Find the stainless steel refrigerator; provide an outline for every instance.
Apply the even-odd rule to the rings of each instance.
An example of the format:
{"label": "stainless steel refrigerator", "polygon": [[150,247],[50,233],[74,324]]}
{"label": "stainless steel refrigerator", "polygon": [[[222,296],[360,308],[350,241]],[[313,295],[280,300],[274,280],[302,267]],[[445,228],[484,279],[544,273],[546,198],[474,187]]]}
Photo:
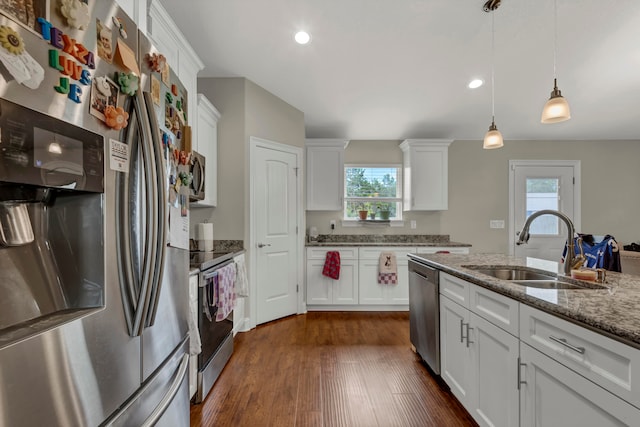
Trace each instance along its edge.
{"label": "stainless steel refrigerator", "polygon": [[109,0],[0,0],[0,426],[189,426],[188,363],[188,235],[187,197],[181,190],[185,160],[179,153],[188,125],[186,93],[179,81],[125,13]]}

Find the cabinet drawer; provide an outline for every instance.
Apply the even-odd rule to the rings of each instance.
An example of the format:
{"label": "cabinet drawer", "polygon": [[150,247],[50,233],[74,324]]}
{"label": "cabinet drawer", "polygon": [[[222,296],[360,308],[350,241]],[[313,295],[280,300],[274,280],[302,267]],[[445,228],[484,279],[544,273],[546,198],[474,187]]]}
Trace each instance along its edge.
{"label": "cabinet drawer", "polygon": [[469,283],[463,280],[440,271],[439,278],[439,282],[440,294],[446,296],[464,307],[469,308]]}
{"label": "cabinet drawer", "polygon": [[313,248],[307,247],[307,259],[325,259],[327,251],[339,251],[341,260],[344,259],[358,259],[358,247],[321,247]]}
{"label": "cabinet drawer", "polygon": [[359,247],[359,259],[373,259],[378,260],[381,252],[391,252],[395,254],[398,262],[404,261],[408,261],[408,253],[414,253],[416,248],[414,247]]}
{"label": "cabinet drawer", "polygon": [[469,306],[470,310],[492,323],[513,335],[518,336],[519,330],[519,305],[518,301],[512,299],[476,285],[470,285],[470,301]]}
{"label": "cabinet drawer", "polygon": [[634,348],[577,325],[536,309],[524,304],[520,304],[520,339],[538,350],[637,407],[640,407],[640,350]]}

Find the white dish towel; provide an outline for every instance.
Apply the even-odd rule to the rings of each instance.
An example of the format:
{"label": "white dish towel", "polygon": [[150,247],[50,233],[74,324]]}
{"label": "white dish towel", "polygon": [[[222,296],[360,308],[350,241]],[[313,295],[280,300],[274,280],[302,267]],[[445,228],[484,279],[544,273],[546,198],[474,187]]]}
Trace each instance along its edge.
{"label": "white dish towel", "polygon": [[235,284],[236,288],[236,293],[238,297],[249,297],[249,286],[246,268],[245,261],[245,257],[243,253],[234,257],[234,261],[236,268],[236,280]]}
{"label": "white dish towel", "polygon": [[378,283],[381,284],[393,285],[397,284],[397,262],[395,254],[392,252],[381,252],[379,259],[379,264]]}

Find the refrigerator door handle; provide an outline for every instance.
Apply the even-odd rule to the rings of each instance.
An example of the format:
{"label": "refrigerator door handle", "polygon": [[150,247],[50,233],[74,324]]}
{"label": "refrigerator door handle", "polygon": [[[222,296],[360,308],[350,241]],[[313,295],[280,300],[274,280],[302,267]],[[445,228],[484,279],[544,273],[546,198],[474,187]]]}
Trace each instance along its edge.
{"label": "refrigerator door handle", "polygon": [[143,157],[143,179],[147,186],[145,190],[145,213],[146,219],[145,224],[146,230],[142,261],[142,275],[140,292],[134,320],[134,333],[140,335],[146,323],[153,287],[154,272],[157,248],[157,182],[154,178],[155,161],[152,143],[151,132],[148,116],[141,90],[139,89],[134,98],[135,113],[140,124],[141,139],[140,146]]}
{"label": "refrigerator door handle", "polygon": [[[139,303],[138,299],[139,279],[134,273],[132,248],[130,231],[131,227],[131,211],[130,207],[131,197],[129,190],[130,180],[129,182],[130,173],[117,173],[116,178],[115,208],[117,213],[116,218],[116,241],[119,279],[126,321],[130,336],[137,336],[134,332],[137,328],[134,320],[136,308]],[[135,163],[133,156],[137,154],[137,143],[136,134],[133,130],[138,128],[138,122],[134,113],[132,114],[128,133],[126,137],[127,144],[130,149],[130,169]]]}
{"label": "refrigerator door handle", "polygon": [[182,382],[186,375],[189,362],[189,354],[184,354],[181,361],[173,382],[163,397],[158,405],[144,422],[141,427],[153,427],[158,421],[172,402],[178,392]]}
{"label": "refrigerator door handle", "polygon": [[167,210],[167,193],[165,188],[167,180],[163,152],[163,145],[160,135],[160,131],[156,117],[153,113],[154,109],[153,99],[150,93],[144,92],[143,97],[148,116],[150,128],[150,142],[154,156],[155,164],[153,171],[154,180],[156,185],[155,198],[157,209],[156,213],[157,215],[153,225],[156,230],[157,237],[154,242],[156,244],[154,260],[154,271],[148,311],[145,326],[152,326],[155,321],[162,282],[162,276],[164,265],[166,252],[167,240],[166,228],[168,223]]}

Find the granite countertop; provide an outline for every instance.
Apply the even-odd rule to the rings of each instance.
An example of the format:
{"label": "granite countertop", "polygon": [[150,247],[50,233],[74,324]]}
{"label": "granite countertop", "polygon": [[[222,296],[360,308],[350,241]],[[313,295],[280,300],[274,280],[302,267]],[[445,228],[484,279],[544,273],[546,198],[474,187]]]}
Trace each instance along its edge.
{"label": "granite countertop", "polygon": [[306,247],[339,246],[383,246],[440,247],[471,247],[470,244],[449,241],[449,235],[347,235],[332,234],[328,235],[319,235],[316,241],[310,241],[307,239]]}
{"label": "granite countertop", "polygon": [[[560,263],[532,258],[516,258],[501,254],[484,254],[462,255],[449,254],[419,255],[410,255],[437,269],[497,292],[547,312],[569,320],[632,346],[640,349],[640,276],[635,276],[607,271],[605,289],[572,290],[568,289],[552,290],[531,288],[482,274],[464,266],[525,266],[545,272],[559,273],[563,271]],[[588,286],[594,282],[584,282],[564,277],[565,281]]]}

